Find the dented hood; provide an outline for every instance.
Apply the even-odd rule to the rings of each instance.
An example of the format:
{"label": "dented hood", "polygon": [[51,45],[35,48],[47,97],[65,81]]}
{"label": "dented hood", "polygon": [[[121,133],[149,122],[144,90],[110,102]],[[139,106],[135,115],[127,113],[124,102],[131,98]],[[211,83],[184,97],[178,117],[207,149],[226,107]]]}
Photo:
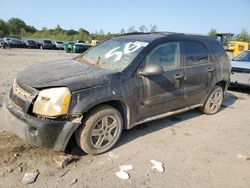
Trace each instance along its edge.
{"label": "dented hood", "polygon": [[74,60],[65,60],[63,61],[57,61],[45,63],[36,64],[29,67],[17,75],[17,81],[34,88],[41,89],[41,88],[58,87],[63,86],[67,87],[72,91],[86,88],[108,83],[120,79],[120,73],[111,71],[90,65]]}

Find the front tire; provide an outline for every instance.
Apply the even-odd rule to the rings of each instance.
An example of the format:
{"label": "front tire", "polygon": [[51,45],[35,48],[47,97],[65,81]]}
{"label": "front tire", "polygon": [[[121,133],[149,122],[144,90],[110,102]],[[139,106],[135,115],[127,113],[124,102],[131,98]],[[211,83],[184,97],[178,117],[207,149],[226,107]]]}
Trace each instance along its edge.
{"label": "front tire", "polygon": [[107,105],[103,105],[96,108],[89,113],[83,123],[78,129],[75,136],[76,141],[81,149],[87,153],[91,155],[95,155],[103,153],[110,149],[116,144],[120,137],[122,132],[123,124],[123,120],[121,115],[119,111],[113,107]]}
{"label": "front tire", "polygon": [[206,101],[204,106],[201,109],[202,112],[209,115],[214,114],[218,112],[222,103],[224,96],[224,92],[222,87],[217,85],[216,85],[213,90],[208,97],[207,101]]}

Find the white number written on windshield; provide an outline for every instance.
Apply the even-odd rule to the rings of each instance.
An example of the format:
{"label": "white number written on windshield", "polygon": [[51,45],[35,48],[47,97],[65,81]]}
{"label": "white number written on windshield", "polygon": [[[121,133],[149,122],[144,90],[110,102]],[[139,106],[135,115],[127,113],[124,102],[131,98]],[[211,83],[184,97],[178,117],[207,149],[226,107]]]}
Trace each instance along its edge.
{"label": "white number written on windshield", "polygon": [[118,47],[114,48],[107,53],[105,54],[105,58],[108,59],[114,57],[114,62],[115,62],[119,61],[122,57],[124,55],[130,54],[134,52],[143,47],[145,47],[149,44],[146,42],[134,41],[136,42],[130,42],[126,44],[125,45],[123,50],[119,49],[122,47]]}

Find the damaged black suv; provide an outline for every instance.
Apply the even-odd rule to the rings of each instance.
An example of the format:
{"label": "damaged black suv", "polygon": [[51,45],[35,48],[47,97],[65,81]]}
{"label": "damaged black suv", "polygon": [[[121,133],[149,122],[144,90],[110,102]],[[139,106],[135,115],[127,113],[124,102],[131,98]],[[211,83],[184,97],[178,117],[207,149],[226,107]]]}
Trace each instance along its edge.
{"label": "damaged black suv", "polygon": [[96,155],[107,151],[115,145],[119,139],[123,129],[129,129],[139,124],[162,118],[199,107],[205,114],[213,114],[219,111],[229,80],[230,68],[229,59],[220,43],[216,40],[206,36],[191,35],[174,33],[138,33],[115,37],[105,41],[74,59],[70,60],[57,61],[33,65],[17,75],[6,102],[6,112],[10,115],[8,119],[11,128],[18,136],[35,144],[61,151],[65,150],[70,138],[74,136],[80,148],[89,154]]}

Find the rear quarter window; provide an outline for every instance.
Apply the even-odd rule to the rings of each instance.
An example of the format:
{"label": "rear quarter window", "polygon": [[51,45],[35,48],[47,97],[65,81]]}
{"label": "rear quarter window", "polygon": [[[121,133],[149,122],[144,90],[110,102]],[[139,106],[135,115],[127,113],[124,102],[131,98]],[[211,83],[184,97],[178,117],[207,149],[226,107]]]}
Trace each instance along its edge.
{"label": "rear quarter window", "polygon": [[217,42],[212,42],[210,48],[211,46],[211,51],[216,57],[220,57],[224,55],[225,55],[225,51],[222,45]]}
{"label": "rear quarter window", "polygon": [[209,53],[206,47],[201,42],[195,41],[184,41],[185,57],[186,57],[185,60],[187,66],[199,65],[208,63],[209,61]]}

